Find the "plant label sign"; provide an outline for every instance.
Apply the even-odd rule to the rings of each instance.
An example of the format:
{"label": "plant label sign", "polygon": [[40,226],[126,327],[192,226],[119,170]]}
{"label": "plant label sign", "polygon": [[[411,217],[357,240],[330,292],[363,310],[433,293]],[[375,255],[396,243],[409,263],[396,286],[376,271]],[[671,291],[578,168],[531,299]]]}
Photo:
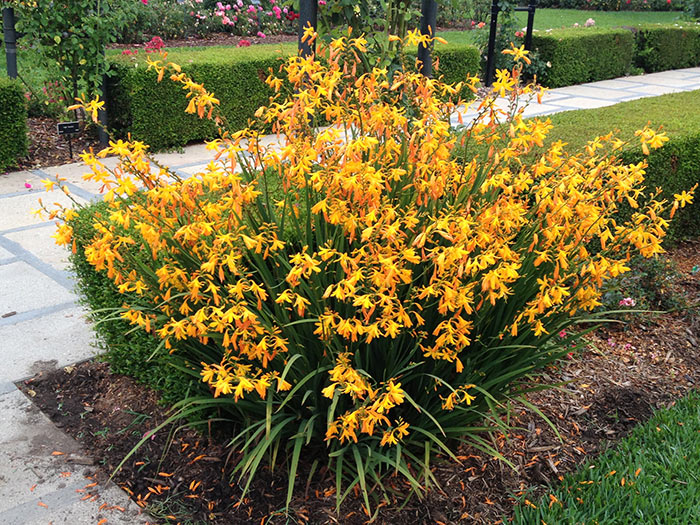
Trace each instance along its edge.
{"label": "plant label sign", "polygon": [[62,122],[57,124],[57,129],[59,136],[71,134],[79,133],[80,129],[79,122],[77,121],[70,122]]}

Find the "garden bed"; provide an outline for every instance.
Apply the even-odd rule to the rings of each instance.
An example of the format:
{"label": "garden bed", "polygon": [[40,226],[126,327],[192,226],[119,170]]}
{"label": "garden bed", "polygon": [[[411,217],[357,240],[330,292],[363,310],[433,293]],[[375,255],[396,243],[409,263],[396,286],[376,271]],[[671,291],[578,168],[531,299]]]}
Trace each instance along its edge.
{"label": "garden bed", "polygon": [[[481,452],[463,446],[457,453],[463,464],[445,463],[433,468],[441,487],[432,489],[424,502],[414,498],[398,511],[406,486],[396,482],[397,504],[380,507],[376,523],[493,523],[510,515],[517,496],[527,491],[529,499],[548,492],[546,487],[628,434],[634,426],[647,420],[657,408],[668,406],[700,383],[700,319],[697,306],[700,299],[700,241],[681,244],[669,254],[677,269],[673,281],[661,283],[663,293],[685,298],[694,308],[659,315],[638,317],[633,323],[607,326],[593,333],[584,352],[547,369],[543,379],[547,384],[563,382],[562,388],[530,395],[530,400],[551,420],[562,437],[561,442],[542,419],[523,407],[514,410],[516,429],[509,435],[496,435],[496,443],[501,453],[516,466],[515,470]],[[116,473],[115,480],[156,517],[167,523],[197,521],[214,524],[286,523],[282,515],[287,481],[284,472],[264,472],[253,482],[252,489],[240,504],[240,486],[229,482],[228,473],[237,460],[236,451],[225,449],[226,435],[210,435],[206,427],[201,434],[187,429],[176,432],[169,448],[167,431],[158,432]],[[166,418],[156,394],[128,378],[110,373],[105,363],[89,362],[35,377],[20,386],[57,425],[81,443],[109,475],[144,434]],[[306,482],[313,458],[304,457],[290,511],[297,523],[366,523],[360,499],[350,498],[342,508],[342,519],[335,514],[334,482],[322,467],[310,481]]]}

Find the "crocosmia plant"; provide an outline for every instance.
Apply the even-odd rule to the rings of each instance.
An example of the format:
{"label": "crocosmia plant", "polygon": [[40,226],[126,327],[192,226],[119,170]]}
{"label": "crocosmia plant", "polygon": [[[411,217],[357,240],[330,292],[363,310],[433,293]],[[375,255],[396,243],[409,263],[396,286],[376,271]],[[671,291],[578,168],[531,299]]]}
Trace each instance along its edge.
{"label": "crocosmia plant", "polygon": [[[544,146],[551,124],[546,119],[523,120],[516,104],[499,110],[496,95],[515,101],[535,92],[518,84],[518,69],[498,72],[493,96],[472,103],[479,116],[459,133],[451,126],[464,86],[476,88],[476,77],[454,86],[407,71],[392,74],[378,67],[360,76],[364,37],[337,39],[321,52],[325,60],[295,56],[283,63],[281,78],[271,73],[266,82],[279,94],[257,112],[259,129],[274,129],[275,141],[252,128],[225,134],[208,144],[213,159],[203,171],[185,179],[150,159],[145,143],[117,140],[97,155],[83,153],[92,180],[105,184],[111,213],[94,223],[95,237],[84,253],[96,269],[109,275],[124,297],[123,317],[161,340],[176,363],[184,363],[200,378],[206,394],[183,402],[184,407],[214,407],[231,420],[236,435],[231,445],[243,454],[234,472],[248,482],[264,464],[286,464],[290,498],[301,453],[322,459],[334,472],[338,502],[357,486],[368,508],[392,486],[405,493],[405,481],[419,496],[432,481],[431,460],[437,456],[456,459],[454,444],[460,440],[488,449],[481,433],[497,405],[528,390],[531,375],[570,351],[580,330],[569,329],[598,306],[602,282],[629,270],[627,260],[637,252],[649,258],[660,252],[666,227],[665,204],[644,193],[644,163],[623,166],[617,156],[624,144],[610,135],[593,139],[581,154],[571,155],[560,142]],[[161,78],[181,83],[190,101],[187,111],[220,122],[217,98],[175,65],[151,56],[151,66]],[[646,128],[637,135],[646,147],[659,147],[666,138]],[[70,220],[59,227],[58,241],[71,244]],[[615,218],[622,204],[636,210],[626,223]],[[118,168],[110,169],[101,160],[110,154],[120,157]],[[522,47],[508,51],[519,62],[529,60]],[[407,45],[428,38],[410,32]],[[89,114],[100,102],[82,103]]]}

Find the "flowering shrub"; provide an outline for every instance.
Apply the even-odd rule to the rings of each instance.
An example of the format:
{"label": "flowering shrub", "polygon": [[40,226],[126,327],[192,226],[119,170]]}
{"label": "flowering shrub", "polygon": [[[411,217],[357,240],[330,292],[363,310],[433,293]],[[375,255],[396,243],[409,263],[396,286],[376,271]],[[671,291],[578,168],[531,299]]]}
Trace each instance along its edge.
{"label": "flowering shrub", "polygon": [[237,35],[252,36],[260,32],[271,34],[294,33],[298,14],[290,7],[277,0],[248,1],[234,0],[230,2],[214,2],[202,0],[151,0],[147,5],[141,6],[139,22],[133,30],[124,34],[124,41],[139,40],[142,33],[149,35],[160,35],[170,38],[181,38],[191,36],[204,36],[217,32],[230,32]]}
{"label": "flowering shrub", "polygon": [[[419,495],[431,481],[430,461],[437,454],[455,458],[450,444],[457,439],[488,449],[478,433],[483,419],[497,403],[528,390],[528,376],[570,351],[576,337],[567,328],[600,303],[602,283],[629,270],[626,261],[635,252],[649,258],[660,252],[667,223],[663,203],[652,199],[625,223],[614,218],[621,201],[635,206],[643,192],[644,164],[622,165],[616,156],[623,144],[611,135],[593,139],[582,154],[568,155],[560,142],[542,147],[551,124],[496,109],[493,97],[476,104],[478,119],[458,136],[449,125],[462,85],[447,85],[409,71],[395,72],[391,82],[382,68],[355,76],[366,41],[360,37],[335,39],[325,51],[325,61],[292,56],[283,66],[285,81],[271,74],[266,82],[279,93],[289,81],[295,94],[275,97],[257,112],[259,127],[271,126],[282,142],[270,146],[254,128],[228,134],[208,144],[214,158],[204,171],[186,180],[149,158],[144,143],[117,141],[98,154],[81,155],[93,172],[86,177],[105,185],[110,213],[94,223],[95,238],[85,250],[86,258],[117,285],[126,302],[122,317],[160,338],[176,359],[184,359],[209,389],[209,395],[185,401],[188,407],[215,407],[227,413],[240,433],[232,442],[244,455],[234,470],[249,481],[264,460],[288,462],[290,499],[300,454],[323,451],[336,475],[338,501],[359,485],[369,510],[369,493],[384,492],[387,474],[400,474]],[[171,63],[150,60],[160,76],[182,84],[190,101],[187,111],[220,122],[217,98]],[[517,86],[519,70],[498,72],[493,94],[515,100],[533,90]],[[70,245],[73,210],[63,210],[57,242]],[[647,128],[638,134],[645,147],[660,147],[666,137]],[[100,159],[118,154],[120,164],[111,170]],[[517,60],[529,60],[521,47],[508,51]],[[94,115],[100,102],[83,102],[84,110]],[[314,129],[311,118],[324,118],[329,127]],[[415,31],[408,36],[410,45],[422,38]],[[479,79],[469,77],[465,83],[473,89]]]}

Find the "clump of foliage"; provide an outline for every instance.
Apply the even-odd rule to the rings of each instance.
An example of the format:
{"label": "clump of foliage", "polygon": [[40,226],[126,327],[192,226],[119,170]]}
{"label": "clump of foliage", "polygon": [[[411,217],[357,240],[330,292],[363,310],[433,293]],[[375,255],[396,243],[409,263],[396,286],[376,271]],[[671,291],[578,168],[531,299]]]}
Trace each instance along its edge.
{"label": "clump of foliage", "polygon": [[682,310],[690,306],[687,299],[679,290],[676,284],[680,278],[680,274],[672,260],[662,257],[647,259],[640,257],[634,257],[629,265],[634,270],[609,281],[604,288],[603,303],[603,308],[614,311],[620,311],[621,307],[636,310],[656,311],[663,310]]}
{"label": "clump of foliage", "polygon": [[[370,496],[389,499],[400,475],[419,496],[435,481],[430,468],[436,455],[454,459],[454,442],[467,442],[496,454],[479,433],[498,404],[531,389],[530,376],[568,352],[579,335],[556,336],[600,304],[602,283],[629,270],[627,261],[636,252],[648,258],[659,252],[666,228],[665,205],[652,197],[623,223],[614,219],[621,202],[636,203],[643,191],[643,163],[623,165],[618,158],[623,144],[610,135],[594,139],[581,154],[568,155],[559,141],[546,149],[542,142],[551,127],[547,120],[523,120],[519,111],[504,112],[495,105],[496,94],[515,101],[533,90],[518,85],[519,70],[498,72],[493,97],[478,103],[479,116],[459,140],[449,125],[462,85],[447,85],[408,70],[396,72],[390,81],[384,68],[357,75],[367,42],[361,37],[335,39],[323,52],[324,60],[291,56],[283,67],[284,80],[271,74],[266,81],[278,94],[257,112],[259,129],[274,128],[280,144],[265,144],[256,128],[226,134],[208,144],[214,158],[204,171],[186,180],[151,159],[143,142],[117,141],[97,155],[86,153],[81,157],[93,169],[89,177],[106,185],[109,214],[94,223],[94,240],[84,249],[87,260],[112,280],[124,296],[123,319],[160,338],[178,364],[184,360],[210,390],[210,395],[183,400],[181,417],[212,407],[234,422],[237,433],[231,444],[243,454],[234,471],[248,483],[264,464],[288,466],[290,500],[301,453],[321,455],[335,473],[338,502],[359,488],[369,513]],[[215,95],[163,59],[150,61],[160,80],[168,76],[188,91],[188,112],[220,122]],[[638,133],[645,146],[660,147],[665,137],[646,127]],[[57,241],[70,245],[72,209],[62,211],[69,221],[58,226]],[[110,170],[100,158],[119,155],[119,166]],[[406,43],[431,42],[412,31]],[[528,61],[523,48],[512,48],[514,59]],[[83,102],[86,112],[96,114],[99,102]],[[330,125],[319,129],[312,122],[321,118]],[[466,83],[474,89],[478,79],[470,76]],[[461,140],[464,154],[452,155]]]}
{"label": "clump of foliage", "polygon": [[65,100],[72,101],[82,92],[93,93],[98,91],[107,68],[104,54],[106,45],[116,41],[122,30],[134,20],[139,3],[137,0],[55,0],[50,2],[22,2],[18,7],[19,16],[17,23],[18,30],[26,34],[25,38],[34,45],[48,69],[57,71],[60,78],[53,79],[66,88],[62,95]]}

